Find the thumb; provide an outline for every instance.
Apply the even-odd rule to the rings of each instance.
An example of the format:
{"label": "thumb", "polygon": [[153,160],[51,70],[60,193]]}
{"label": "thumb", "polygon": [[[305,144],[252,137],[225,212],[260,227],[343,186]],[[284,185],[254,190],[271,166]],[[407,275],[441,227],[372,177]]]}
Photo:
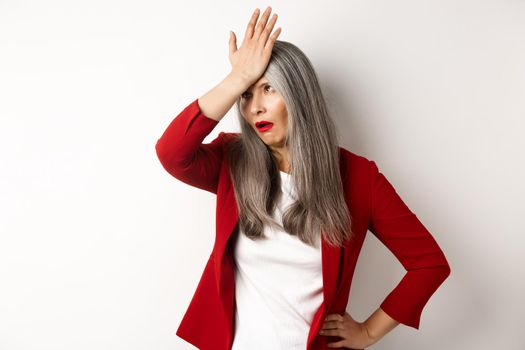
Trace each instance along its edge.
{"label": "thumb", "polygon": [[229,48],[230,54],[231,54],[237,51],[236,40],[235,32],[231,31],[230,32]]}

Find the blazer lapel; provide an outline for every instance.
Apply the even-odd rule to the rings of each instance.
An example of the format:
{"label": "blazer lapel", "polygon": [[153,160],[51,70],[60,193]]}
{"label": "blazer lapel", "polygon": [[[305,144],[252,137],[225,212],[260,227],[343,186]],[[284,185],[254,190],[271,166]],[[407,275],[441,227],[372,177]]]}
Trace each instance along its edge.
{"label": "blazer lapel", "polygon": [[325,310],[330,310],[330,307],[334,299],[338,286],[340,265],[341,251],[341,247],[333,247],[328,244],[325,240],[322,240],[322,263],[323,285],[323,292],[324,298]]}

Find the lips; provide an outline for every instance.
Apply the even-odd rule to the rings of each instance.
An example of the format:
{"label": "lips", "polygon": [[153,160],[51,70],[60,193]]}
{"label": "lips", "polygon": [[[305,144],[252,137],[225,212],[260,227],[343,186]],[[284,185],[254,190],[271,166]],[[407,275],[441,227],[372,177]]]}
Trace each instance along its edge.
{"label": "lips", "polygon": [[255,125],[259,131],[264,131],[268,130],[273,127],[273,123],[272,123],[268,121],[263,120],[256,122]]}

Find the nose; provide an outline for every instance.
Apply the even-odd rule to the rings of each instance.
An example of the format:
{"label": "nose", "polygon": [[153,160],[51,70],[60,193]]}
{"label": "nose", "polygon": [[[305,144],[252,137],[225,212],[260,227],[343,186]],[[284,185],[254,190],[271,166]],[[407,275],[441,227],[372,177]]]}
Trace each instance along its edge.
{"label": "nose", "polygon": [[250,108],[251,112],[254,116],[256,116],[260,113],[264,113],[265,109],[263,99],[256,94],[253,94]]}

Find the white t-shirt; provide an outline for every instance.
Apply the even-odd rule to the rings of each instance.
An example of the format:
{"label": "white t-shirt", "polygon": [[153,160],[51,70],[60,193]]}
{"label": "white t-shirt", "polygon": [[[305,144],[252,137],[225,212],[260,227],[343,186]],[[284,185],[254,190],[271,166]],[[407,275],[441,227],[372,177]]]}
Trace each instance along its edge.
{"label": "white t-shirt", "polygon": [[[304,243],[296,237],[283,231],[265,227],[266,240],[250,240],[241,229],[234,248],[235,272],[235,298],[236,305],[234,337],[232,350],[254,350],[271,349],[302,350],[306,349],[307,338],[313,317],[322,303],[323,298],[322,263],[320,235],[315,248]],[[280,171],[283,195],[273,216],[281,225],[283,211],[296,199],[291,175]]]}

